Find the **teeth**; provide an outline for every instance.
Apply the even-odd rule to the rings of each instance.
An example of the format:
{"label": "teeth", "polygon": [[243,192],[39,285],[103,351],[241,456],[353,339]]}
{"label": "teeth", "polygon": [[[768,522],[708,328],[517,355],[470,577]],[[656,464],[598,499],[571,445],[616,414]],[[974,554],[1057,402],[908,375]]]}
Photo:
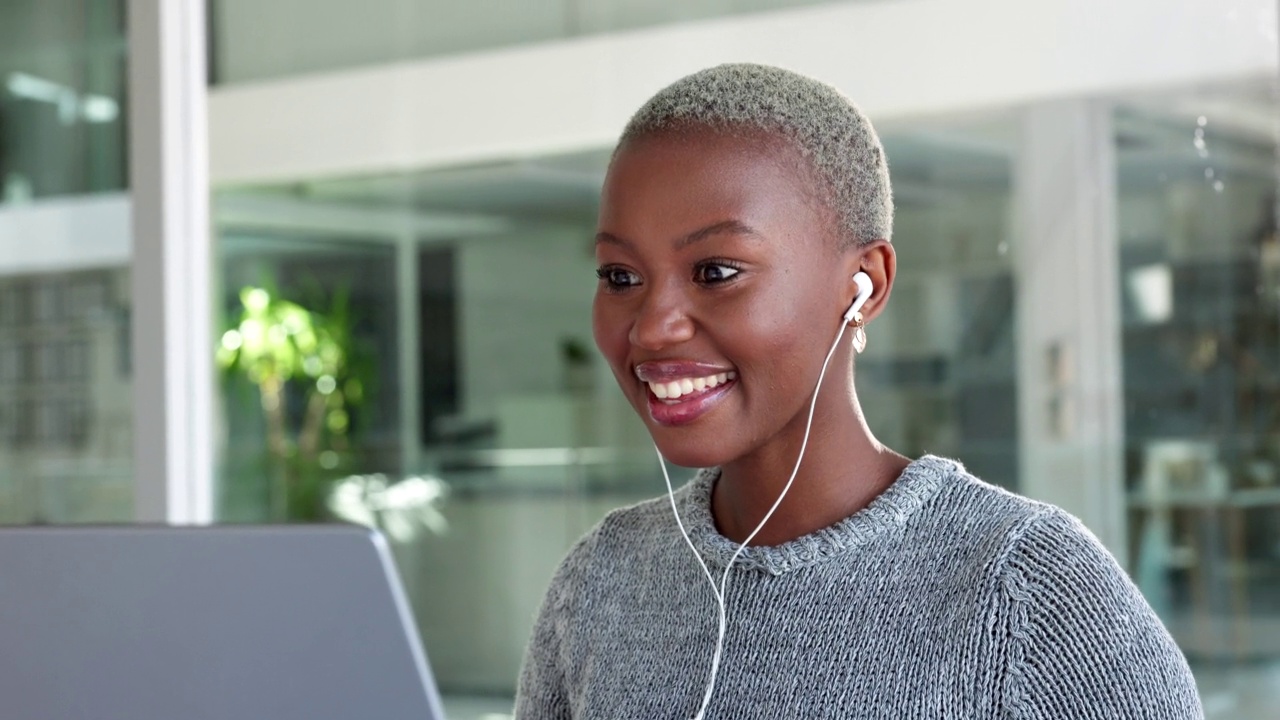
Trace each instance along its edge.
{"label": "teeth", "polygon": [[663,383],[659,382],[648,382],[649,387],[656,397],[660,399],[677,399],[683,396],[713,388],[725,383],[729,380],[736,378],[736,372],[731,371],[698,378],[687,378]]}

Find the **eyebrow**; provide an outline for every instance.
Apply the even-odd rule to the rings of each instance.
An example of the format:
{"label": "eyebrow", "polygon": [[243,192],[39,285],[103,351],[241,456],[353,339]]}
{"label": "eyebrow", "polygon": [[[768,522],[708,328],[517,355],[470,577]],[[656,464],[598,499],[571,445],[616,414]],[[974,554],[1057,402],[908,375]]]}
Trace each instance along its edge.
{"label": "eyebrow", "polygon": [[[724,220],[694,231],[676,240],[674,244],[675,249],[679,250],[717,235],[728,234],[745,236],[757,239],[763,238],[755,229],[737,220]],[[606,232],[598,232],[595,238],[596,244],[608,244],[626,247],[631,247],[632,243],[624,239]]]}

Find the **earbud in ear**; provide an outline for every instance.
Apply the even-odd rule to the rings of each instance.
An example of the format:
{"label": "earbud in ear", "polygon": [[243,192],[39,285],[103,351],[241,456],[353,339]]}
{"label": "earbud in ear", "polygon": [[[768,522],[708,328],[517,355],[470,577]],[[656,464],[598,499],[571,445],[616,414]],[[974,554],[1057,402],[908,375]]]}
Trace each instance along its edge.
{"label": "earbud in ear", "polygon": [[858,291],[855,299],[844,315],[844,319],[846,323],[853,321],[855,316],[861,308],[873,293],[873,286],[870,276],[864,272],[858,272],[853,277],[853,281],[857,285]]}

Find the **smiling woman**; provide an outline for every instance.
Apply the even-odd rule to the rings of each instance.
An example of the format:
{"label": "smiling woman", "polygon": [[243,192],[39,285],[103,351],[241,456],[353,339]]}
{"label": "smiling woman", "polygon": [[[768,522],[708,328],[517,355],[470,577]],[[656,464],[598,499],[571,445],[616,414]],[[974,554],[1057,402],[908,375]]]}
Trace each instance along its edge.
{"label": "smiling woman", "polygon": [[[719,522],[739,542],[777,498],[796,461],[804,416],[825,351],[842,325],[839,311],[849,306],[855,295],[854,273],[866,271],[877,289],[862,311],[873,319],[889,296],[895,264],[892,246],[882,239],[844,244],[836,213],[813,200],[824,192],[812,173],[804,172],[785,140],[756,130],[753,137],[690,125],[624,141],[615,157],[603,191],[600,225],[605,237],[629,238],[625,243],[600,242],[597,254],[607,275],[594,305],[595,337],[623,390],[647,425],[663,455],[679,465],[722,468],[731,479],[719,499],[729,511]],[[852,375],[836,373],[815,407],[817,427],[849,440],[846,444],[814,444],[809,470],[788,501],[812,507],[807,513],[782,512],[757,538],[769,545],[823,528],[857,509],[868,497],[828,496],[824,489],[839,486],[814,475],[862,461],[883,488],[907,462],[877,444],[854,401]],[[673,404],[646,386],[733,371],[736,381]],[[848,346],[837,349],[836,368],[851,365]]]}
{"label": "smiling woman", "polygon": [[883,151],[870,122],[835,89],[785,70],[729,64],[694,74],[660,92],[636,114],[614,153],[603,189],[596,246],[600,280],[593,311],[594,336],[622,391],[648,428],[659,454],[679,465],[708,468],[668,498],[614,511],[572,549],[552,582],[529,647],[516,703],[519,718],[599,718],[965,717],[1200,718],[1194,681],[1172,639],[1110,555],[1078,521],[1060,509],[1007,493],[968,474],[958,462],[930,456],[911,460],[879,443],[863,416],[852,373],[857,346],[840,342],[848,325],[859,331],[884,311],[896,276],[889,177]]}

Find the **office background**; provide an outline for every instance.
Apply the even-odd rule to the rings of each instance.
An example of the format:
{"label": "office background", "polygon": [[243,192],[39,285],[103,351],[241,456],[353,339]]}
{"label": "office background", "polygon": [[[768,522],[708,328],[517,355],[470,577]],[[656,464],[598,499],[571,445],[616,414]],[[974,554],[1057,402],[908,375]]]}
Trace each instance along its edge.
{"label": "office background", "polygon": [[869,113],[883,135],[895,185],[900,280],[859,367],[858,386],[874,431],[896,450],[957,456],[984,479],[1062,506],[1081,517],[1124,564],[1192,660],[1210,718],[1264,718],[1280,704],[1280,234],[1277,230],[1280,27],[1275,0],[871,0],[836,2],[769,0],[364,0],[6,0],[0,17],[0,522],[15,524],[135,521],[310,522],[344,519],[379,525],[391,536],[435,672],[457,715],[501,714],[509,704],[523,645],[549,575],[568,545],[609,509],[662,491],[644,431],[619,394],[589,335],[594,206],[612,143],[631,110],[668,81],[715,62],[747,60],[781,64],[837,84]]}

